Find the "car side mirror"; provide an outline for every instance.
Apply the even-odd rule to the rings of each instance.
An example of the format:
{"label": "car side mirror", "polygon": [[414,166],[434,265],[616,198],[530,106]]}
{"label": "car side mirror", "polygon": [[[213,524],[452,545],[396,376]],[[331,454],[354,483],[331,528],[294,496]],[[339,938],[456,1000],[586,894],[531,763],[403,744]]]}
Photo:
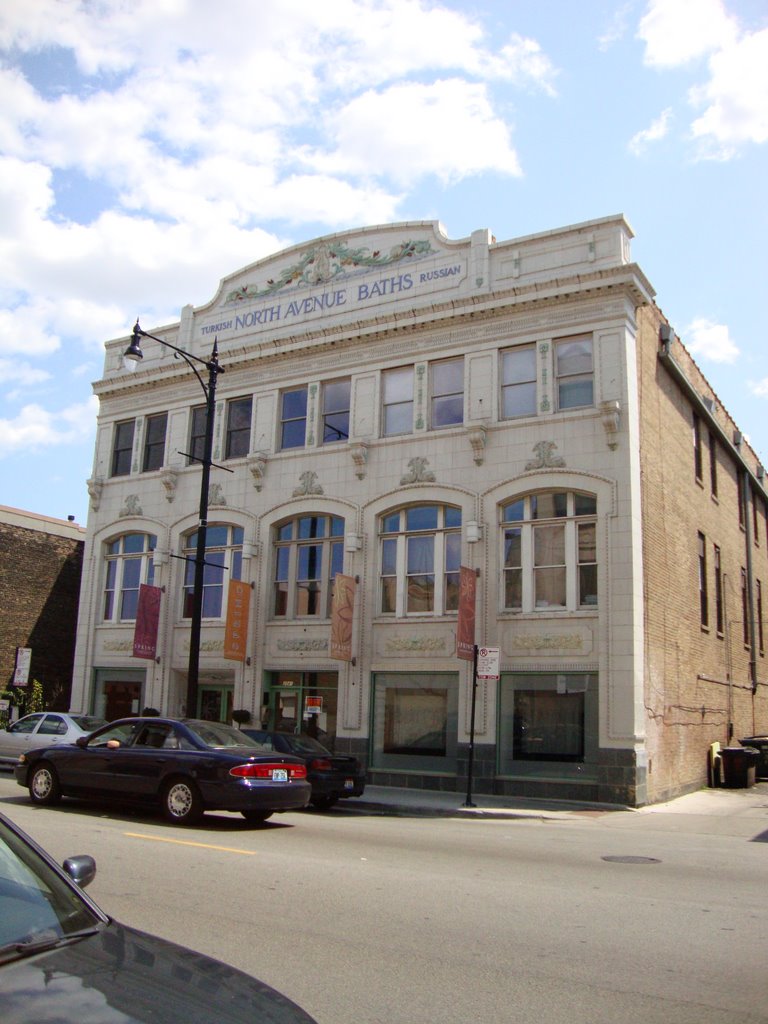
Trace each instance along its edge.
{"label": "car side mirror", "polygon": [[96,872],[96,863],[93,857],[86,855],[80,855],[68,858],[63,863],[63,868],[66,873],[79,887],[84,889],[95,878]]}
{"label": "car side mirror", "polygon": [[84,736],[76,738],[75,742],[78,747],[85,748],[87,744],[88,737]]}

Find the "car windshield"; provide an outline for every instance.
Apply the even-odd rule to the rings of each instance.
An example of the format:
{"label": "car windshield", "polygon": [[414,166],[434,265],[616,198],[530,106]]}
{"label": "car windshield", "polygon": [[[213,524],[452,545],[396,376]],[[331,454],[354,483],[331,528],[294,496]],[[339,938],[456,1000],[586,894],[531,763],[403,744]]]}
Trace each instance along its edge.
{"label": "car windshield", "polygon": [[100,924],[101,919],[83,898],[58,875],[56,871],[0,819],[0,947],[16,944],[28,944],[40,941],[61,939]]}
{"label": "car windshield", "polygon": [[286,735],[284,737],[291,752],[302,754],[305,753],[330,753],[327,748],[311,736],[305,734],[299,735]]}
{"label": "car windshield", "polygon": [[247,747],[261,750],[261,745],[238,729],[222,723],[203,721],[188,721],[184,724],[206,745],[219,749],[241,747]]}
{"label": "car windshield", "polygon": [[92,732],[108,723],[103,719],[82,715],[71,715],[71,720],[86,733]]}

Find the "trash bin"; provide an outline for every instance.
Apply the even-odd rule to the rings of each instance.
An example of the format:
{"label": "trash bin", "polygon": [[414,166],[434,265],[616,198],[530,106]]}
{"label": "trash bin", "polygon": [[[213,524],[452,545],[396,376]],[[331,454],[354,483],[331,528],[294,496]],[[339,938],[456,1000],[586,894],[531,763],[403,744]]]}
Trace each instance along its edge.
{"label": "trash bin", "polygon": [[724,783],[726,788],[747,788],[754,785],[756,777],[756,768],[760,753],[752,747],[726,747],[721,749]]}
{"label": "trash bin", "polygon": [[761,736],[757,736],[747,737],[740,740],[742,746],[756,749],[759,755],[756,765],[756,777],[759,779],[768,779],[768,734]]}

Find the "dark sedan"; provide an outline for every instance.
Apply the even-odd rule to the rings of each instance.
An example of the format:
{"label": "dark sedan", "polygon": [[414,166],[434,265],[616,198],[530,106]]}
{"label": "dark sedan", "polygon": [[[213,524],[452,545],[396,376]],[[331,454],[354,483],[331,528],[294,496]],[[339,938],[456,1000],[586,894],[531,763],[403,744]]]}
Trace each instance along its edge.
{"label": "dark sedan", "polygon": [[239,730],[219,723],[187,719],[178,720],[153,717],[120,719],[69,745],[37,749],[23,755],[14,769],[18,784],[28,789],[32,802],[42,805],[54,805],[64,796],[132,801],[159,805],[168,821],[178,824],[194,824],[206,810],[237,811],[249,822],[262,823],[274,813],[305,808],[311,796],[304,760],[296,756],[268,751]]}
{"label": "dark sedan", "polygon": [[312,1018],[286,997],[256,979],[221,962],[121,924],[104,914],[81,890],[96,874],[94,859],[81,855],[64,862],[64,871],[24,833],[0,813],[0,998],[3,1024],[38,1024],[42,1021],[119,1022],[123,1024],[255,1024],[315,1024]]}
{"label": "dark sedan", "polygon": [[243,732],[268,750],[294,755],[303,759],[307,770],[307,779],[312,786],[311,804],[319,809],[331,808],[340,798],[363,795],[367,775],[356,757],[347,755],[338,755],[331,752],[317,740],[308,735],[250,729],[244,729]]}

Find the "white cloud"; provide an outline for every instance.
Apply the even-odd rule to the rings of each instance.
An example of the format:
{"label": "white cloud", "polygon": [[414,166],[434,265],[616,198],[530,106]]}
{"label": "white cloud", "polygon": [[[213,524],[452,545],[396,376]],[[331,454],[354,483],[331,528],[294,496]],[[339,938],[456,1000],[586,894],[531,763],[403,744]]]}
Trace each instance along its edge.
{"label": "white cloud", "polygon": [[739,357],[739,350],[732,338],[726,325],[718,324],[708,319],[701,317],[693,320],[685,330],[683,340],[686,347],[691,354],[718,363],[733,363]]}
{"label": "white cloud", "polygon": [[688,101],[693,108],[704,111],[690,124],[691,135],[699,145],[699,155],[706,158],[731,159],[745,143],[761,144],[768,141],[768,28],[751,32],[743,28],[721,0],[652,0],[639,26],[638,37],[645,42],[645,64],[658,70],[685,67],[698,60],[704,62],[706,79],[693,85],[688,92]]}
{"label": "white cloud", "polygon": [[93,397],[87,402],[70,406],[56,413],[51,412],[36,404],[25,405],[14,419],[0,419],[0,431],[3,437],[3,445],[0,449],[0,458],[22,450],[37,450],[80,441],[94,435],[99,400]]}
{"label": "white cloud", "polygon": [[628,145],[629,150],[636,155],[640,155],[649,145],[662,139],[668,134],[673,115],[672,108],[667,108],[652,123],[648,128],[640,131],[633,136]]}

